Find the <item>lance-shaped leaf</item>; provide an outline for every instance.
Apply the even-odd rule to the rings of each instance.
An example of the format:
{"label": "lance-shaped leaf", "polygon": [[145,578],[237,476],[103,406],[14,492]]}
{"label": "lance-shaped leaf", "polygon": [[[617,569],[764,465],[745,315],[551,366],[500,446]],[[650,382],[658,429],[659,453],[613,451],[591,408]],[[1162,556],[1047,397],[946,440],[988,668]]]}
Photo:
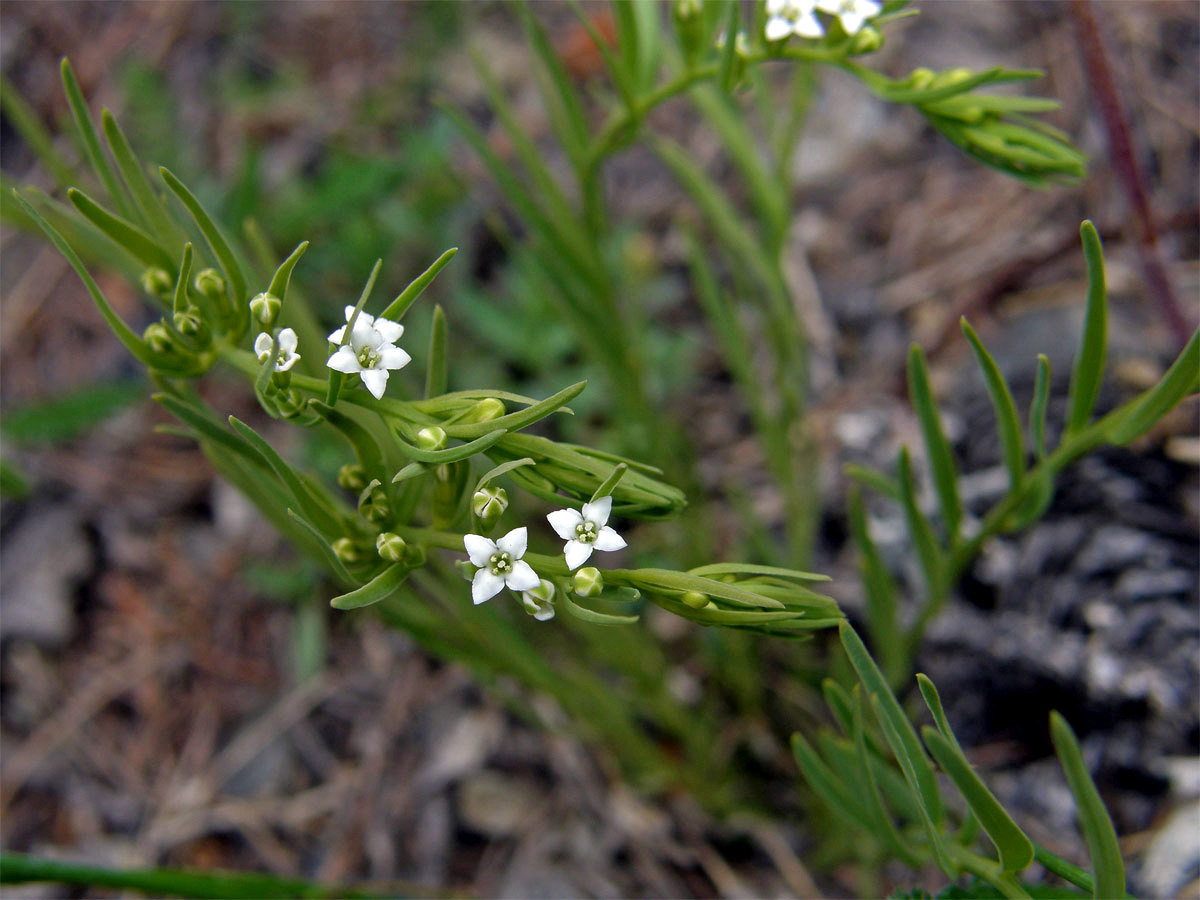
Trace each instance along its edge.
{"label": "lance-shaped leaf", "polygon": [[1200,329],[1194,333],[1186,346],[1160,382],[1131,404],[1118,418],[1110,433],[1110,441],[1119,445],[1128,443],[1146,432],[1188,394],[1196,391],[1200,385]]}
{"label": "lance-shaped leaf", "polygon": [[302,241],[280,265],[275,272],[266,291],[279,299],[281,303],[285,300],[293,270],[309,246],[309,241]]}
{"label": "lance-shaped leaf", "polygon": [[1035,454],[1038,460],[1043,460],[1046,454],[1045,436],[1050,384],[1050,362],[1044,354],[1038,354],[1034,392],[1030,409],[1030,432]]}
{"label": "lance-shaped leaf", "polygon": [[[901,836],[884,802],[872,765],[872,757],[868,751],[868,736],[866,731],[862,691],[856,686],[852,707],[851,731],[856,759],[858,764],[856,781],[866,787],[864,803],[875,824],[874,830],[901,860],[914,869],[922,863],[921,856],[913,846]],[[874,758],[878,759],[881,755],[872,742]]]}
{"label": "lance-shaped leaf", "polygon": [[1094,878],[1094,898],[1121,898],[1125,892],[1125,872],[1119,844],[1112,822],[1084,763],[1081,750],[1071,727],[1059,713],[1053,711],[1050,716],[1050,727],[1053,744],[1076,804],[1078,821],[1088,847]]}
{"label": "lance-shaped leaf", "polygon": [[843,779],[838,777],[803,736],[799,733],[793,733],[791,740],[791,747],[798,766],[807,783],[836,815],[848,821],[857,830],[861,829],[870,832],[872,828],[871,816],[860,801],[858,795],[848,790]]}
{"label": "lance-shaped leaf", "polygon": [[291,493],[303,513],[328,540],[341,536],[345,530],[339,517],[322,498],[318,498],[304,481],[280,455],[260,436],[249,425],[230,415],[229,423],[245,441],[258,452]]}
{"label": "lance-shaped leaf", "polygon": [[732,563],[713,563],[688,570],[689,574],[705,577],[719,577],[727,575],[743,576],[766,576],[807,582],[811,581],[820,582],[833,580],[828,575],[808,572],[787,568],[754,564]]}
{"label": "lance-shaped leaf", "polygon": [[753,608],[783,609],[785,604],[743,587],[711,579],[668,570],[652,568],[642,568],[635,570],[611,570],[613,574],[617,574],[634,586],[651,590],[656,588],[669,590],[681,594],[691,591],[719,598],[738,606]]}
{"label": "lance-shaped leaf", "polygon": [[1107,347],[1107,296],[1103,252],[1099,237],[1092,221],[1084,220],[1080,230],[1087,267],[1088,287],[1086,311],[1080,344],[1071,377],[1066,428],[1067,435],[1076,433],[1088,424],[1098,395],[1104,367]]}
{"label": "lance-shaped leaf", "polygon": [[594,502],[613,493],[617,486],[628,471],[628,466],[623,463],[619,463],[613,468],[612,472],[594,491],[590,502]]}
{"label": "lance-shaped leaf", "polygon": [[949,443],[942,428],[941,420],[933,398],[924,354],[921,348],[915,344],[910,348],[907,365],[910,401],[918,415],[923,435],[932,476],[937,493],[948,542],[952,546],[957,540],[962,511],[957,485],[958,479],[957,465]]}
{"label": "lance-shaped leaf", "polygon": [[946,737],[938,730],[926,726],[922,731],[925,744],[941,768],[954,783],[998,851],[1003,872],[1014,872],[1024,870],[1034,861],[1034,848],[1032,843],[978,776],[956,743]]}
{"label": "lance-shaped leaf", "polygon": [[86,157],[122,216],[128,218],[130,214],[130,204],[127,196],[122,189],[102,148],[89,110],[69,61],[65,56],[59,66],[64,89],[80,141],[83,146]]}
{"label": "lance-shaped leaf", "polygon": [[464,444],[439,450],[425,450],[411,444],[397,434],[395,436],[397,447],[404,456],[422,463],[433,465],[455,462],[467,459],[490,448],[506,435],[505,429],[501,428],[489,432],[474,440]]}
{"label": "lance-shaped leaf", "polygon": [[736,61],[736,37],[738,33],[740,21],[740,4],[735,2],[730,4],[726,12],[725,41],[721,53],[718,72],[718,80],[723,90],[729,93],[735,87]]}
{"label": "lance-shaped leaf", "polygon": [[573,601],[568,591],[561,591],[558,596],[565,610],[574,617],[591,624],[611,626],[616,625],[627,625],[636,623],[639,619],[639,615],[622,615],[599,612],[585,607]]}
{"label": "lance-shaped leaf", "polygon": [[315,545],[320,548],[324,560],[326,564],[344,584],[349,585],[355,584],[356,580],[351,576],[333,550],[324,535],[302,515],[289,507],[287,511],[288,515],[313,537]]}
{"label": "lance-shaped leaf", "polygon": [[447,382],[447,333],[446,322],[442,307],[435,304],[432,323],[426,379],[425,396],[429,398],[444,393]]}
{"label": "lance-shaped leaf", "polygon": [[112,308],[98,286],[72,248],[53,226],[48,223],[15,189],[13,195],[22,208],[63,255],[82,281],[104,319],[118,339],[135,358],[149,367],[161,367],[161,363],[142,339],[131,330]]}
{"label": "lance-shaped leaf", "polygon": [[248,315],[246,279],[240,264],[230,246],[215,223],[189,189],[168,169],[160,167],[159,171],[165,183],[184,205],[196,223],[220,265],[232,292],[232,299],[239,323],[243,322]]}
{"label": "lance-shaped leaf", "polygon": [[986,349],[969,323],[963,317],[961,324],[984,375],[986,385],[997,421],[1005,462],[1009,472],[1011,490],[1016,491],[1021,488],[1026,466],[1020,421],[1011,392],[995,360]]}
{"label": "lance-shaped leaf", "polygon": [[898,502],[902,502],[902,493],[898,482],[884,473],[870,467],[852,463],[848,463],[843,466],[844,474],[864,487],[868,487]]}
{"label": "lance-shaped leaf", "polygon": [[236,453],[244,460],[254,464],[264,475],[269,469],[262,457],[244,442],[214,421],[201,409],[178,397],[163,393],[155,393],[151,398],[193,429],[201,437]]}
{"label": "lance-shaped leaf", "polygon": [[910,773],[922,806],[936,830],[943,820],[943,809],[932,767],[913,728],[896,697],[860,638],[848,622],[843,621],[839,626],[840,638],[848,657],[867,693],[878,705],[875,709],[888,738],[888,742],[908,777]]}
{"label": "lance-shaped leaf", "polygon": [[381,317],[398,322],[409,308],[443,268],[447,265],[457,252],[458,248],[450,248],[442,253],[424,272],[415,279],[380,313]]}
{"label": "lance-shaped leaf", "polygon": [[534,71],[543,101],[556,134],[564,149],[578,167],[585,156],[589,133],[581,99],[571,84],[558,53],[552,45],[543,28],[530,11],[527,3],[518,3],[516,8],[525,30],[527,43],[540,65]]}
{"label": "lance-shaped leaf", "polygon": [[82,215],[94,224],[109,238],[145,265],[159,267],[169,272],[174,268],[174,262],[170,255],[164,250],[148,235],[138,227],[111,213],[101,207],[79,189],[70,188],[67,193],[70,201]]}
{"label": "lance-shaped leaf", "polygon": [[576,383],[539,402],[518,411],[493,419],[471,423],[453,423],[445,425],[444,430],[448,436],[460,439],[472,439],[490,433],[497,429],[512,432],[522,429],[558,411],[583,391],[587,385],[587,380]]}
{"label": "lance-shaped leaf", "polygon": [[340,432],[353,447],[360,464],[368,475],[373,478],[383,479],[386,474],[383,454],[374,436],[363,426],[346,414],[317,400],[309,400],[309,407]]}
{"label": "lance-shaped leaf", "polygon": [[381,601],[391,596],[401,585],[412,570],[402,563],[397,563],[386,569],[366,584],[355,590],[331,599],[330,604],[335,608],[345,610],[364,607]]}
{"label": "lance-shaped leaf", "polygon": [[1017,533],[1035,522],[1045,513],[1054,497],[1055,489],[1054,471],[1048,466],[1040,466],[1025,484],[1025,498],[1021,504],[1002,524],[1003,530]]}
{"label": "lance-shaped leaf", "polygon": [[119,168],[123,179],[130,191],[143,220],[168,251],[178,252],[178,248],[184,239],[181,229],[171,216],[147,177],[145,171],[115,119],[107,109],[103,109],[101,115],[103,132]]}
{"label": "lance-shaped leaf", "polygon": [[915,546],[927,584],[932,594],[936,594],[940,589],[945,573],[944,557],[937,543],[928,520],[920,510],[918,502],[907,448],[902,446],[898,460],[898,484],[909,532]]}
{"label": "lance-shaped leaf", "polygon": [[189,304],[188,289],[193,257],[192,243],[185,243],[182,255],[172,299],[172,313],[178,314],[186,311]]}
{"label": "lance-shaped leaf", "polygon": [[905,654],[901,643],[894,638],[897,633],[897,587],[869,531],[866,514],[859,491],[852,488],[849,494],[848,507],[851,534],[860,555],[859,568],[860,578],[866,593],[868,622],[873,643],[875,644],[890,684],[898,684],[906,675]]}
{"label": "lance-shaped leaf", "polygon": [[531,466],[535,465],[535,461],[531,458],[523,458],[509,461],[496,466],[488,471],[480,478],[475,487],[475,491],[479,491],[491,481],[500,476],[515,469],[525,466]]}

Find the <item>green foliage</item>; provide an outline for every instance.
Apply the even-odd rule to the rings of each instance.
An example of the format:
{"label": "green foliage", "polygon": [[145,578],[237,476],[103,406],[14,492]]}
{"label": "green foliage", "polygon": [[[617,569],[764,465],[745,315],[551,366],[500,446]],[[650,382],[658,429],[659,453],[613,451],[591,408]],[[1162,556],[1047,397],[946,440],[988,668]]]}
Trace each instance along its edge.
{"label": "green foliage", "polygon": [[86,432],[100,422],[144,397],[146,393],[146,384],[138,379],[90,385],[55,396],[43,402],[26,406],[6,408],[0,426],[0,434],[13,442],[35,444],[58,443],[72,439]]}

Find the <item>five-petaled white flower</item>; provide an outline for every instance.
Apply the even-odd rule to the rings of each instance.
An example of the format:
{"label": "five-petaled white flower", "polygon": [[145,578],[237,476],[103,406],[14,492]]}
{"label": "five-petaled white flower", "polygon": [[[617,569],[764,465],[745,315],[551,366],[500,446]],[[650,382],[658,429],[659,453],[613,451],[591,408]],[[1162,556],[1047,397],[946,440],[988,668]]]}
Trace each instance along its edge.
{"label": "five-petaled white flower", "polygon": [[[291,369],[301,357],[296,351],[298,344],[298,337],[292,328],[283,328],[278,335],[279,354],[274,368],[275,372],[285,372]],[[260,332],[256,338],[254,345],[254,351],[260,363],[265,363],[272,355],[274,348],[274,340],[268,332]]]}
{"label": "five-petaled white flower", "polygon": [[527,548],[527,528],[521,527],[511,531],[495,541],[480,535],[468,534],[464,536],[464,546],[472,564],[479,567],[472,580],[472,597],[475,604],[481,604],[497,594],[505,586],[515,591],[529,591],[540,587],[541,580],[534,570],[522,560]]}
{"label": "five-petaled white flower", "polygon": [[781,41],[792,34],[807,38],[821,38],[825,33],[814,13],[815,8],[821,4],[816,0],[766,0],[766,10],[768,17],[765,28],[765,35],[768,41]]}
{"label": "five-petaled white flower", "polygon": [[611,495],[583,504],[582,512],[571,509],[561,509],[548,514],[547,518],[555,532],[567,542],[564,547],[565,558],[569,571],[578,568],[591,556],[593,550],[614,551],[626,547],[626,541],[611,527],[606,524],[611,511],[612,499]]}
{"label": "five-petaled white flower", "polygon": [[874,0],[816,0],[816,8],[838,18],[844,31],[849,35],[854,35],[860,30],[867,20],[879,14],[882,9],[882,5]]}
{"label": "five-petaled white flower", "polygon": [[[326,363],[328,367],[346,374],[359,374],[365,386],[377,400],[383,396],[390,370],[400,369],[411,361],[410,355],[394,344],[404,332],[403,326],[382,317],[376,318],[360,311],[356,319],[347,344],[339,347]],[[342,344],[347,326],[342,326],[327,337],[333,344]],[[348,324],[354,313],[354,306],[345,306],[345,313]]]}

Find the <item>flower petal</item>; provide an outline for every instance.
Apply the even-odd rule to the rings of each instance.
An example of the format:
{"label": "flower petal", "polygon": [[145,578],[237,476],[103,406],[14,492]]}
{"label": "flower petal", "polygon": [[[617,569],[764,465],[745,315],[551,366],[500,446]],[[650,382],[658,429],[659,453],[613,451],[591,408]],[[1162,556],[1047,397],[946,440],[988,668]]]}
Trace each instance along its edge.
{"label": "flower petal", "polygon": [[340,347],[327,361],[327,367],[348,374],[353,374],[363,370],[354,351],[350,345]]}
{"label": "flower petal", "polygon": [[593,545],[596,550],[605,551],[613,551],[621,549],[627,546],[627,542],[610,526],[604,526],[598,533]]}
{"label": "flower petal", "polygon": [[380,317],[374,319],[373,326],[380,334],[385,342],[390,343],[394,343],[400,339],[404,332],[404,326],[391,320]]}
{"label": "flower petal", "polygon": [[[527,528],[523,526],[512,530],[496,541],[496,545],[499,550],[509,553],[514,560],[519,560],[525,554],[527,547]],[[529,589],[538,586],[537,581]]]}
{"label": "flower petal", "polygon": [[768,15],[773,17],[779,15],[785,8],[787,6],[788,0],[766,0],[765,8]]}
{"label": "flower petal", "polygon": [[401,348],[386,343],[378,350],[379,360],[376,367],[387,370],[397,370],[407,365],[411,360],[411,356]]}
{"label": "flower petal", "polygon": [[541,579],[527,562],[516,560],[513,564],[512,570],[504,579],[506,586],[515,591],[524,591],[531,590],[539,586]]}
{"label": "flower petal", "polygon": [[768,41],[778,41],[786,38],[791,32],[791,23],[787,20],[781,17],[776,16],[768,19],[765,29],[765,36]]}
{"label": "flower petal", "polygon": [[354,305],[344,305],[344,316],[347,323],[349,323],[354,313],[355,307]]}
{"label": "flower petal", "polygon": [[592,554],[594,545],[573,540],[567,542],[564,548],[564,552],[565,560],[569,570],[574,570],[583,564]]}
{"label": "flower petal", "polygon": [[792,31],[798,35],[807,38],[819,38],[824,35],[824,31],[818,19],[810,12],[796,19],[792,26]]}
{"label": "flower petal", "polygon": [[280,372],[285,372],[291,369],[302,356],[294,352],[287,356],[282,356],[276,361],[275,371]]}
{"label": "flower petal", "polygon": [[573,540],[576,536],[576,529],[583,521],[583,517],[578,510],[570,509],[561,509],[550,513],[546,517],[556,534],[564,540]]}
{"label": "flower petal", "polygon": [[278,342],[282,356],[289,356],[295,352],[298,346],[298,338],[295,331],[290,328],[284,328],[279,333],[278,338]]}
{"label": "flower petal", "polygon": [[495,575],[487,568],[477,570],[472,582],[472,598],[475,605],[479,605],[497,594],[504,586],[505,580],[499,576]]}
{"label": "flower petal", "polygon": [[583,519],[591,522],[598,527],[603,525],[607,522],[610,515],[613,501],[612,496],[609,495],[583,505],[582,512]]}
{"label": "flower petal", "polygon": [[328,335],[327,340],[336,345],[340,345],[344,337],[346,326],[343,325]]}
{"label": "flower petal", "polygon": [[465,534],[464,539],[464,546],[470,560],[473,565],[481,567],[487,566],[492,555],[496,554],[498,550],[496,543],[484,536],[473,534]]}
{"label": "flower petal", "polygon": [[381,399],[385,390],[389,375],[387,369],[371,368],[360,370],[360,375],[364,385],[371,394],[377,399]]}
{"label": "flower petal", "polygon": [[254,353],[261,361],[264,356],[268,356],[272,353],[273,347],[273,342],[270,334],[261,331],[256,338],[254,344]]}

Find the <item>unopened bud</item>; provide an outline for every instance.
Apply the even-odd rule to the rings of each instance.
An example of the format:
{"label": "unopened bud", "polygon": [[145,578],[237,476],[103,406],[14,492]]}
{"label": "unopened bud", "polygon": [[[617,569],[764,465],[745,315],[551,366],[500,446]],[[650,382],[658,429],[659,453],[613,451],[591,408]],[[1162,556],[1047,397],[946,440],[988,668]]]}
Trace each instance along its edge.
{"label": "unopened bud", "polygon": [[457,421],[464,424],[489,421],[502,416],[506,413],[505,403],[497,398],[483,398],[472,407]]}
{"label": "unopened bud", "polygon": [[962,67],[958,67],[938,74],[931,80],[931,87],[943,87],[959,83],[972,77],[973,73],[971,69]]}
{"label": "unopened bud", "polygon": [[290,372],[274,372],[272,376],[272,385],[278,389],[274,400],[280,412],[285,418],[289,418],[301,415],[307,411],[308,401],[306,397],[294,390],[286,390],[290,377]]}
{"label": "unopened bud", "polygon": [[547,579],[541,579],[538,587],[521,593],[521,602],[525,611],[539,621],[546,621],[553,618],[555,614],[553,603],[553,598],[555,594],[555,585]]}
{"label": "unopened bud", "polygon": [[852,43],[851,54],[856,55],[866,54],[877,51],[883,46],[884,38],[880,31],[870,25],[866,25],[856,34]]}
{"label": "unopened bud", "polygon": [[931,70],[925,67],[921,67],[914,70],[910,75],[908,79],[909,85],[915,89],[921,89],[930,85],[933,81],[935,77],[935,73]]}
{"label": "unopened bud", "polygon": [[390,532],[383,532],[376,538],[376,547],[380,557],[391,562],[401,562],[404,558],[407,543],[400,535]]}
{"label": "unopened bud", "polygon": [[379,523],[390,517],[391,513],[390,506],[386,493],[377,481],[373,481],[362,493],[359,500],[358,511],[367,520],[374,523]]}
{"label": "unopened bud", "polygon": [[150,267],[143,272],[140,279],[143,287],[146,292],[161,299],[168,299],[172,296],[174,288],[174,281],[168,272],[159,267]]}
{"label": "unopened bud", "polygon": [[494,526],[496,522],[508,507],[508,500],[506,491],[500,487],[485,486],[473,494],[471,505],[472,511],[484,529],[489,529]]}
{"label": "unopened bud", "polygon": [[574,574],[573,583],[574,592],[582,597],[591,597],[599,595],[604,590],[604,582],[602,574],[597,568],[588,566],[580,569]]}
{"label": "unopened bud", "polygon": [[368,481],[365,471],[361,465],[354,463],[342,465],[337,474],[337,483],[343,488],[357,493],[362,491],[366,486]]}
{"label": "unopened bud", "polygon": [[202,340],[208,336],[208,329],[195,307],[189,307],[185,310],[174,314],[173,321],[175,329],[184,335]]}
{"label": "unopened bud", "polygon": [[225,297],[226,287],[223,277],[214,269],[206,268],[197,273],[193,282],[196,289],[203,295],[211,300],[217,300]]}
{"label": "unopened bud", "polygon": [[350,564],[361,562],[365,557],[362,547],[349,537],[344,537],[336,540],[331,544],[331,548],[334,554],[341,562]]}
{"label": "unopened bud", "polygon": [[263,292],[256,295],[249,301],[249,305],[252,318],[261,324],[264,328],[269,329],[273,326],[283,304],[279,298],[269,292]]}
{"label": "unopened bud", "polygon": [[437,451],[445,448],[447,439],[445,431],[440,426],[428,426],[420,430],[416,436],[416,446],[420,449],[428,451]]}
{"label": "unopened bud", "polygon": [[156,322],[149,325],[143,333],[143,339],[154,352],[165,354],[175,352],[175,343],[168,328],[161,322]]}
{"label": "unopened bud", "polygon": [[696,591],[686,591],[679,598],[682,603],[687,606],[694,609],[701,609],[705,607],[709,604],[709,598],[706,594]]}

